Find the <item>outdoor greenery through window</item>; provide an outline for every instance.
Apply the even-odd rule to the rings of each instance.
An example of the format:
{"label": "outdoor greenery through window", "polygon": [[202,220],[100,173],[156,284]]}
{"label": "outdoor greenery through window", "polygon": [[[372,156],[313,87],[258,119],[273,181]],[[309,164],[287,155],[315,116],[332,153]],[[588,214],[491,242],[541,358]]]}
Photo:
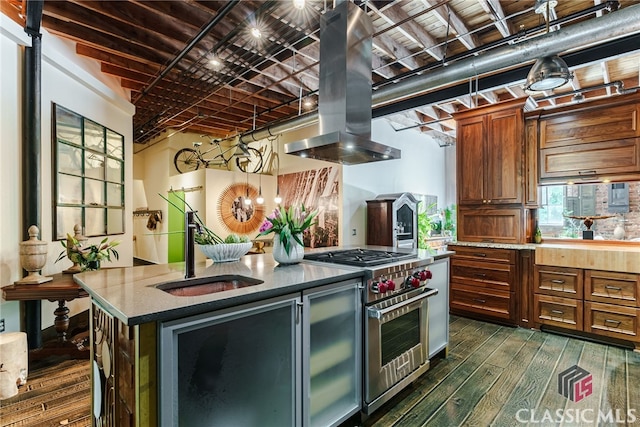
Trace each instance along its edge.
{"label": "outdoor greenery through window", "polygon": [[124,233],[124,137],[117,133],[97,123],[58,105],[53,104],[54,176],[54,239],[66,238],[67,233],[73,234],[74,224],[81,224],[85,236],[98,236]]}

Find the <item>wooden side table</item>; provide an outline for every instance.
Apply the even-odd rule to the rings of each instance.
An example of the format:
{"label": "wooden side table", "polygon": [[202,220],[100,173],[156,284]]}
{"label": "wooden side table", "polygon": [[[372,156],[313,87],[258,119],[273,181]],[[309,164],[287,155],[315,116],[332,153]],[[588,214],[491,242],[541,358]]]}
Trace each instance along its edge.
{"label": "wooden side table", "polygon": [[54,275],[52,281],[39,284],[15,284],[2,287],[3,297],[7,301],[47,300],[58,302],[58,306],[54,311],[55,318],[54,324],[58,337],[56,341],[45,343],[42,348],[31,350],[29,356],[30,360],[38,360],[53,355],[64,355],[80,359],[88,359],[90,355],[89,348],[81,350],[74,344],[67,340],[67,332],[69,325],[69,310],[66,306],[66,302],[78,298],[87,297],[88,293],[74,281],[72,274],[59,273]]}

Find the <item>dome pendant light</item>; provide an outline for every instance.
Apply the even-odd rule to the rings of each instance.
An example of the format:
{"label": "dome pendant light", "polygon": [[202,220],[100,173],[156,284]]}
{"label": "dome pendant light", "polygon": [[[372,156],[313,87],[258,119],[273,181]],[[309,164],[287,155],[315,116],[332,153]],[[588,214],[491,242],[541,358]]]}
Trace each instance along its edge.
{"label": "dome pendant light", "polygon": [[537,60],[528,74],[525,89],[532,91],[543,91],[553,89],[561,86],[567,83],[573,77],[568,68],[566,62],[557,55],[554,55],[541,58]]}
{"label": "dome pendant light", "polygon": [[[566,62],[557,55],[547,56],[537,59],[530,71],[529,71],[524,89],[531,91],[544,91],[554,89],[565,84],[573,77],[567,66]],[[549,22],[551,18],[551,9],[557,5],[557,0],[536,0],[535,11],[538,14],[543,14],[546,21],[546,33],[549,34]]]}

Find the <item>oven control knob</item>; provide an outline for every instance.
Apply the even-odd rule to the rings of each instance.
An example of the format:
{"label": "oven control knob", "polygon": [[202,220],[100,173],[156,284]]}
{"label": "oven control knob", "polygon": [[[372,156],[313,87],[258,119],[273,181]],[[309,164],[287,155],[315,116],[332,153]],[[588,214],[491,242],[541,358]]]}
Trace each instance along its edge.
{"label": "oven control knob", "polygon": [[386,293],[388,286],[385,282],[377,282],[377,281],[372,283],[370,287],[371,291],[372,292],[376,294],[381,293]]}
{"label": "oven control knob", "polygon": [[386,282],[388,291],[390,291],[390,292],[395,290],[396,286],[395,282],[392,280],[387,280]]}
{"label": "oven control knob", "polygon": [[385,281],[378,283],[378,289],[379,293],[386,293],[388,289],[388,285]]}
{"label": "oven control knob", "polygon": [[418,288],[420,285],[420,279],[417,277],[413,276],[409,276],[405,281],[405,288]]}
{"label": "oven control knob", "polygon": [[427,280],[432,278],[432,274],[430,270],[426,270],[426,269],[417,273],[420,280],[423,281]]}

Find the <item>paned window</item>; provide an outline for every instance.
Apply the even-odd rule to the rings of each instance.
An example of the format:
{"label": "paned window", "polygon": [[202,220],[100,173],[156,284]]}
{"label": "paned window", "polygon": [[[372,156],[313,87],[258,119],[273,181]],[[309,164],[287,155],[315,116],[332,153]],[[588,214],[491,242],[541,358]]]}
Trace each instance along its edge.
{"label": "paned window", "polygon": [[54,239],[64,239],[67,233],[73,234],[74,224],[81,224],[84,236],[98,236],[124,233],[124,137],[106,127],[58,105],[53,104],[53,150],[54,156],[53,197]]}

